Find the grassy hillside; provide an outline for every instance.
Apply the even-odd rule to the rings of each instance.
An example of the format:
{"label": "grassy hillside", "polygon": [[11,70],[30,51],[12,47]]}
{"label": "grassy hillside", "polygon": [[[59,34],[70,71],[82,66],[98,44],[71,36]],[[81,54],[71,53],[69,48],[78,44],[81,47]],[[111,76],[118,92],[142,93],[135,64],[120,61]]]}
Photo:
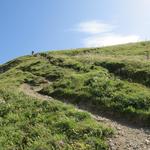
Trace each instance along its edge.
{"label": "grassy hillside", "polygon": [[60,51],[55,51],[37,54],[33,56],[26,56],[18,58],[0,66],[0,145],[4,150],[11,149],[36,149],[79,149],[83,150],[100,149],[107,149],[106,138],[112,134],[112,130],[98,123],[87,113],[78,111],[72,106],[63,104],[63,103],[56,100],[52,101],[40,101],[32,97],[26,95],[19,91],[20,84],[26,83],[34,87],[42,87],[39,93],[47,95],[59,100],[82,106],[86,106],[87,109],[92,109],[98,112],[102,112],[109,115],[125,119],[133,123],[150,127],[150,62],[147,58],[148,50],[150,53],[150,42],[141,42],[141,43],[122,45],[110,47],[81,49]]}
{"label": "grassy hillside", "polygon": [[[26,56],[7,63],[0,68],[3,70],[0,76],[0,148],[3,150],[13,149],[18,150],[41,150],[39,149],[46,150],[73,150],[77,149],[82,150],[100,149],[104,150],[109,148],[106,142],[106,138],[110,137],[113,133],[112,129],[108,128],[101,124],[96,122],[89,113],[79,111],[70,105],[66,105],[56,100],[49,101],[45,101],[34,98],[26,95],[19,90],[19,86],[23,83],[27,82],[34,85],[38,85],[44,83],[45,79],[41,76],[33,74],[32,71],[29,71],[31,66],[35,65],[39,61],[38,57]],[[45,66],[45,61],[41,61],[41,65]],[[54,70],[53,66],[51,69]],[[25,68],[29,68],[26,70]]]}
{"label": "grassy hillside", "polygon": [[10,149],[23,150],[23,149],[30,150],[37,150],[42,149],[46,150],[53,149],[57,150],[68,149],[72,150],[73,149],[80,149],[84,150],[89,149],[107,149],[107,146],[105,142],[105,138],[109,136],[112,132],[110,129],[106,128],[99,124],[94,120],[92,119],[88,113],[80,112],[76,110],[71,106],[67,106],[63,104],[56,101],[52,102],[44,101],[38,101],[35,99],[26,96],[22,93],[7,91],[0,88],[0,95],[2,98],[0,102],[1,103],[0,108],[0,145],[1,149],[6,150]]}

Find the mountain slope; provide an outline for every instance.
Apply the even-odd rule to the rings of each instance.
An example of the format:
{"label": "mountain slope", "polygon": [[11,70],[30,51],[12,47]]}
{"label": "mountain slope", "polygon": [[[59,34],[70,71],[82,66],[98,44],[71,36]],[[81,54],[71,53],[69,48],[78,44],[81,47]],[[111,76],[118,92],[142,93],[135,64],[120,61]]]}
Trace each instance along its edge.
{"label": "mountain slope", "polygon": [[[103,123],[96,122],[88,113],[79,111],[72,106],[69,106],[55,100],[57,99],[66,103],[72,103],[91,112],[99,114],[100,113],[110,118],[117,120],[121,120],[130,124],[150,127],[150,62],[148,59],[148,52],[150,52],[150,42],[141,42],[141,43],[122,45],[110,47],[81,49],[74,50],[56,51],[36,54],[33,56],[26,56],[18,58],[0,66],[0,99],[1,103],[0,116],[1,123],[0,138],[0,145],[4,149],[39,149],[37,148],[46,149],[107,149],[106,139],[112,134],[112,130]],[[40,94],[50,96],[54,99],[52,101],[43,101],[41,96],[41,101],[38,100],[30,95],[28,96],[21,92],[20,91],[20,85],[27,84]]]}
{"label": "mountain slope", "polygon": [[[43,101],[42,97],[37,98],[32,96],[28,96],[21,92],[19,87],[26,81],[34,80],[36,82],[41,83],[45,81],[42,77],[36,76],[29,72],[24,72],[14,66],[6,70],[0,75],[0,148],[3,150],[13,149],[20,150],[37,150],[42,149],[47,150],[51,149],[60,150],[66,149],[70,150],[77,149],[85,150],[98,149],[107,149],[108,147],[105,139],[112,135],[112,129],[108,128],[103,125],[98,123],[86,112],[82,112],[69,105],[66,105],[54,99],[50,101],[46,100]],[[21,58],[23,63],[26,63],[26,58]],[[8,64],[4,65],[6,68]],[[27,58],[27,63],[29,60]]]}

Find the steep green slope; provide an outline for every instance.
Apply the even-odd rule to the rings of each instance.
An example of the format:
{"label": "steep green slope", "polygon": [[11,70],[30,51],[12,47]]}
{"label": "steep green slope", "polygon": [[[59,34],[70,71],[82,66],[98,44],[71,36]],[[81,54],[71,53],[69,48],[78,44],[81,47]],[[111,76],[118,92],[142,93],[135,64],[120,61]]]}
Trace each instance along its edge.
{"label": "steep green slope", "polygon": [[21,57],[0,66],[0,134],[0,147],[4,147],[4,149],[36,149],[40,148],[51,149],[107,149],[107,145],[105,143],[106,138],[112,133],[111,129],[106,128],[94,121],[88,113],[80,112],[71,106],[64,105],[63,103],[56,101],[39,101],[28,96],[19,91],[19,86],[24,83],[29,84],[34,87],[43,87],[38,93],[49,95],[54,98],[63,101],[84,106],[88,109],[93,109],[98,112],[102,112],[109,115],[122,118],[122,117],[131,122],[140,125],[150,127],[150,62],[147,58],[148,51],[150,51],[150,42],[139,43],[101,48],[93,48],[62,51],[56,51],[37,54],[33,56],[27,56]]}
{"label": "steep green slope", "polygon": [[[30,97],[20,92],[19,87],[22,83],[26,82],[30,82],[35,84],[39,84],[44,82],[44,78],[33,74],[28,71],[22,71],[20,68],[27,66],[32,63],[38,61],[38,58],[29,56],[29,57],[18,58],[22,61],[17,60],[18,64],[4,71],[4,73],[0,74],[0,149],[5,150],[11,149],[20,150],[37,150],[41,149],[48,150],[73,150],[77,149],[82,150],[108,149],[106,138],[112,134],[112,130],[101,125],[91,118],[90,114],[85,112],[81,112],[72,106],[64,104],[56,100],[48,101],[38,100],[35,98]],[[12,61],[4,65],[6,68]],[[41,61],[44,66],[44,62]]]}
{"label": "steep green slope", "polygon": [[[149,42],[141,43],[118,46],[102,48],[90,49],[82,49],[78,50],[70,51],[51,52],[46,54],[40,54],[43,58],[49,64],[61,69],[61,74],[59,78],[50,85],[48,87],[44,87],[40,92],[61,99],[66,99],[72,103],[81,104],[83,105],[88,104],[88,107],[93,107],[99,111],[104,111],[115,116],[123,116],[130,121],[136,123],[150,126],[150,89],[144,86],[145,85],[149,87],[150,80],[149,76],[150,72],[150,61],[146,59],[145,52],[150,51],[149,47],[150,43]],[[62,70],[68,70],[64,72]],[[133,58],[131,61],[131,56]]]}

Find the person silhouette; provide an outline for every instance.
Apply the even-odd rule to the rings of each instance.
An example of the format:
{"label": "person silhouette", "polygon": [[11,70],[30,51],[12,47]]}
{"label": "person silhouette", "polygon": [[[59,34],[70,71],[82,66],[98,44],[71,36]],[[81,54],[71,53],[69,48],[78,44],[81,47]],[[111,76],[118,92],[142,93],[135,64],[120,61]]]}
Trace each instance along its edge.
{"label": "person silhouette", "polygon": [[34,51],[32,51],[32,55],[34,55]]}

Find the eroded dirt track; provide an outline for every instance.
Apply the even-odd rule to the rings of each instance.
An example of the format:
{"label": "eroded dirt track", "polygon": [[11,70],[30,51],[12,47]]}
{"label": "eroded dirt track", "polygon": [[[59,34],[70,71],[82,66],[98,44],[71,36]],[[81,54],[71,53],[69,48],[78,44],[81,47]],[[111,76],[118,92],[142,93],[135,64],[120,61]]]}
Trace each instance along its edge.
{"label": "eroded dirt track", "polygon": [[38,99],[41,100],[52,100],[53,98],[48,96],[39,94],[37,91],[41,90],[41,87],[35,87],[31,86],[28,84],[22,84],[20,88],[21,91],[25,93],[25,94]]}

